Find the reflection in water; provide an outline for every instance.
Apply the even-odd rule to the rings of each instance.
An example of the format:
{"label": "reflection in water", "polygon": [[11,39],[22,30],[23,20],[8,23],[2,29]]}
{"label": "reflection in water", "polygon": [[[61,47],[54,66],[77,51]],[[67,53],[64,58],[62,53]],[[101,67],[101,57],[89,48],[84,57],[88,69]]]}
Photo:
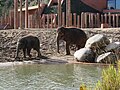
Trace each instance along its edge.
{"label": "reflection in water", "polygon": [[71,64],[65,64],[49,65],[45,65],[39,64],[41,65],[34,64],[36,65],[28,65],[16,66],[4,67],[0,67],[0,90],[79,90],[79,88],[80,84],[84,84],[83,83],[89,86],[92,86],[92,88],[99,79],[100,79],[101,73],[102,68],[101,67],[97,67],[89,65]]}

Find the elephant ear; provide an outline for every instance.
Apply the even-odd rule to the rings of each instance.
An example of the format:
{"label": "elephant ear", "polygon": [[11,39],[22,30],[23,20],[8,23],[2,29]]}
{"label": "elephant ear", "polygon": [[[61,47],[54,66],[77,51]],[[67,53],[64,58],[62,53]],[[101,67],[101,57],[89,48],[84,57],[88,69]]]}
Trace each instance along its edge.
{"label": "elephant ear", "polygon": [[65,28],[64,27],[60,27],[57,29],[57,33],[61,34],[62,35],[66,34],[65,33]]}

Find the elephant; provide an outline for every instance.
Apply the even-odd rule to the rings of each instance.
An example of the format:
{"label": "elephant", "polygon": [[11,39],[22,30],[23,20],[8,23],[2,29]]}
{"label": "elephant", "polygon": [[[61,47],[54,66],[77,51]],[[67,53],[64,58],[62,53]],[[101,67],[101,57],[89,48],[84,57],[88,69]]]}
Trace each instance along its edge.
{"label": "elephant", "polygon": [[20,50],[24,50],[23,51],[24,58],[26,58],[26,51],[27,53],[27,54],[31,59],[32,55],[30,54],[31,50],[32,49],[33,49],[37,51],[38,55],[37,57],[40,57],[41,56],[40,49],[40,43],[39,39],[35,36],[30,35],[28,36],[22,37],[22,38],[18,40],[17,44],[17,48],[16,52],[17,50],[16,54],[16,58],[19,58],[19,55],[18,57]]}
{"label": "elephant", "polygon": [[66,55],[70,55],[70,51],[69,46],[73,44],[76,45],[77,49],[79,50],[79,49],[84,47],[87,40],[87,36],[85,32],[82,30],[78,28],[74,28],[70,27],[72,28],[64,27],[59,27],[57,30],[57,52],[60,53],[59,50],[59,40],[64,40],[66,43]]}

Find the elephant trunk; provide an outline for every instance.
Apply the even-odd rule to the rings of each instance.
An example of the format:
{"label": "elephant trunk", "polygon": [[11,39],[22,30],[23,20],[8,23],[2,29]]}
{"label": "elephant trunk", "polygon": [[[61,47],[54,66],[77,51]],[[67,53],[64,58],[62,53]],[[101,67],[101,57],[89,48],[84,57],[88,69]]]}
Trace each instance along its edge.
{"label": "elephant trunk", "polygon": [[59,50],[59,35],[57,35],[57,52],[60,53]]}
{"label": "elephant trunk", "polygon": [[19,51],[20,49],[18,44],[16,51],[16,58],[18,58]]}

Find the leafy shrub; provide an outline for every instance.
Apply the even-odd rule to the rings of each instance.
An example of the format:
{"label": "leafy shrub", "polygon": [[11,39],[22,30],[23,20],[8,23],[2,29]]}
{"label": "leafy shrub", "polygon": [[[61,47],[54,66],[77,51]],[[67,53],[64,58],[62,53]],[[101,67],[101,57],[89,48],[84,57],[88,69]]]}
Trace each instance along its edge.
{"label": "leafy shrub", "polygon": [[114,66],[110,66],[108,69],[104,69],[102,72],[102,80],[97,83],[95,90],[119,90],[120,88],[120,65],[119,63],[117,70]]}
{"label": "leafy shrub", "polygon": [[[119,63],[117,68],[112,65],[108,67],[110,68],[108,68],[103,70],[102,73],[102,79],[99,81],[98,82],[96,85],[95,89],[93,90],[120,90],[120,63]],[[90,89],[83,86],[80,86],[80,90],[90,90]]]}

